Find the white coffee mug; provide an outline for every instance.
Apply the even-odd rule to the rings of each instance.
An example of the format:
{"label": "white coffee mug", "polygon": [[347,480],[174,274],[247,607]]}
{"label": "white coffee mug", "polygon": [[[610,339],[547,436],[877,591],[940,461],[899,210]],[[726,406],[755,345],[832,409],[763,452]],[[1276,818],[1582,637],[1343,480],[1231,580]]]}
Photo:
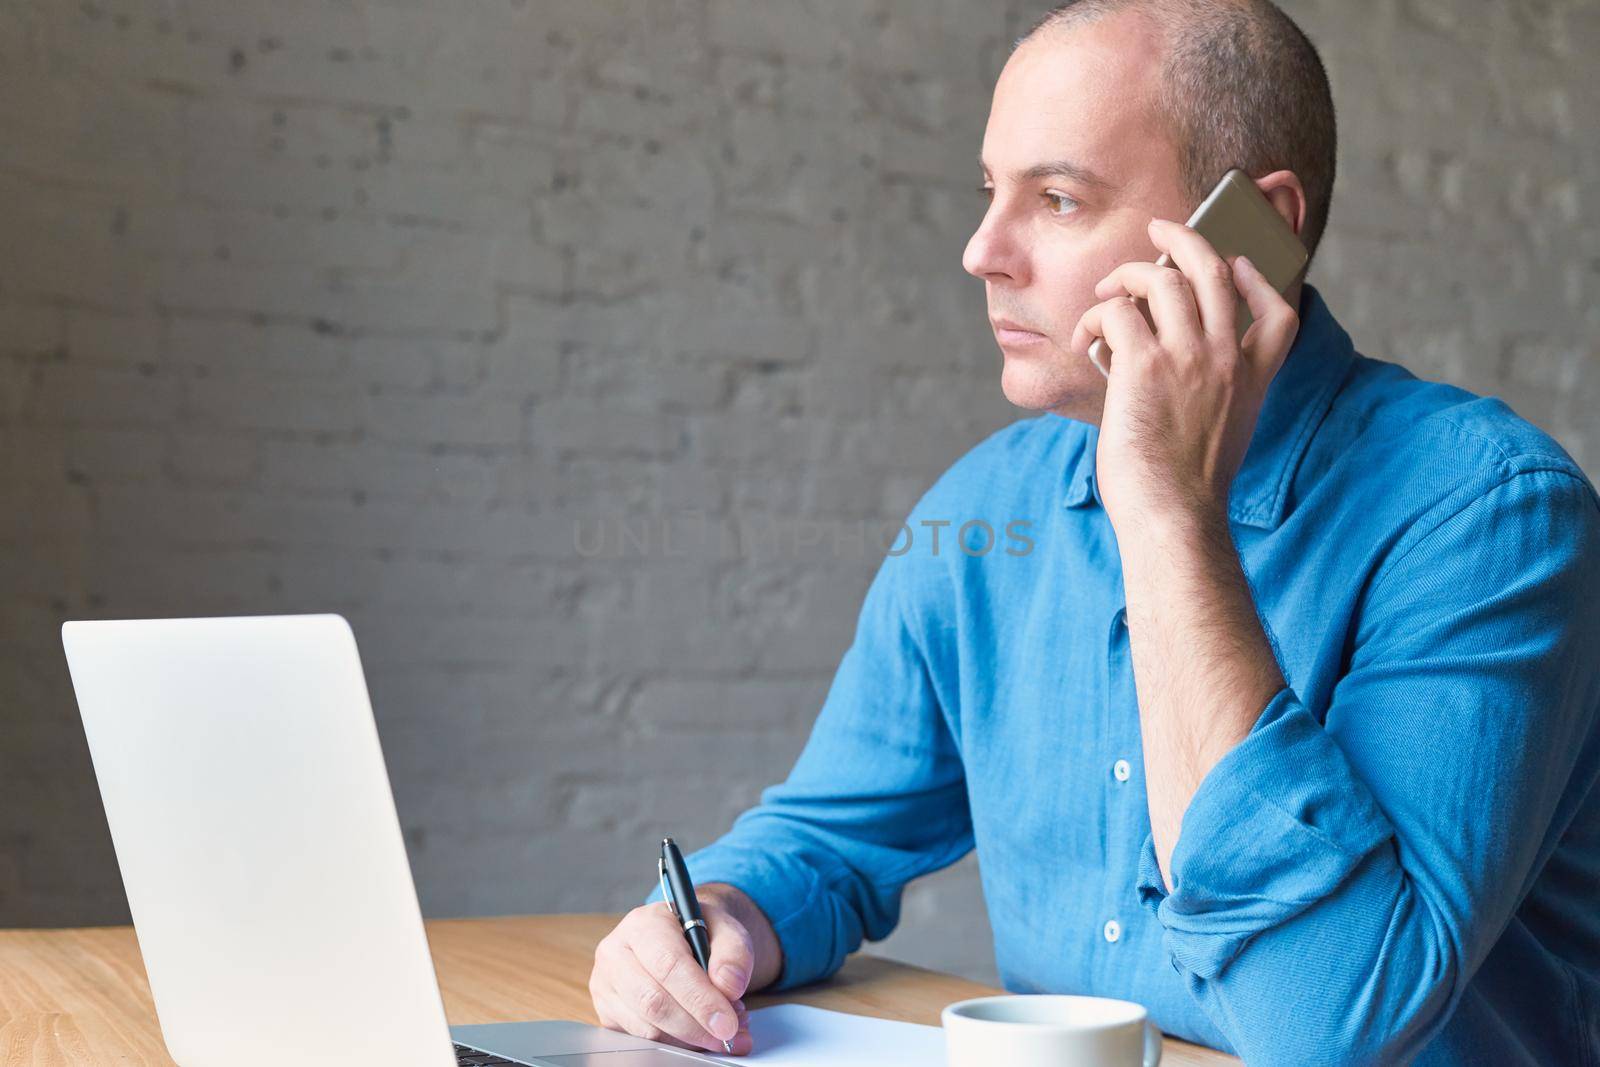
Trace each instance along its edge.
{"label": "white coffee mug", "polygon": [[1001,1063],[1011,1067],[1153,1067],[1161,1061],[1162,1033],[1148,1020],[1146,1008],[1129,1001],[1074,995],[999,995],[966,1000],[946,1006],[941,1013],[949,1067],[992,1067]]}

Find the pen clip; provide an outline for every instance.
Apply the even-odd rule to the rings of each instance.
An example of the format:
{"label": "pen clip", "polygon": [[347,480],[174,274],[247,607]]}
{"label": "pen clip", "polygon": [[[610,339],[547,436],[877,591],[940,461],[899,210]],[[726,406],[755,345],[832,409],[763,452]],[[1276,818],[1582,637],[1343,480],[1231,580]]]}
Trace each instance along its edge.
{"label": "pen clip", "polygon": [[664,858],[658,858],[658,873],[664,901],[675,918],[681,921],[681,917],[667,881]]}

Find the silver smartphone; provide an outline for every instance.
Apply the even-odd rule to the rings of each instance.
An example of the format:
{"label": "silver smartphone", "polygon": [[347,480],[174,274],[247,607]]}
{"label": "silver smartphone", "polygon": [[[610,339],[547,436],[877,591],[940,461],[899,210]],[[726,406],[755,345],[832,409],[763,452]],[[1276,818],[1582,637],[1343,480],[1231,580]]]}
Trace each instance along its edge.
{"label": "silver smartphone", "polygon": [[[1187,221],[1225,260],[1241,254],[1248,257],[1281,295],[1303,273],[1309,257],[1304,245],[1245,172],[1236,168],[1227,171]],[[1103,375],[1109,376],[1111,349],[1103,338],[1097,338],[1091,345],[1087,355]],[[1237,336],[1241,341],[1253,318],[1243,297],[1238,297],[1236,314]],[[1164,252],[1156,262],[1162,266],[1172,266],[1172,259]],[[1151,314],[1141,298],[1136,302],[1148,321]]]}

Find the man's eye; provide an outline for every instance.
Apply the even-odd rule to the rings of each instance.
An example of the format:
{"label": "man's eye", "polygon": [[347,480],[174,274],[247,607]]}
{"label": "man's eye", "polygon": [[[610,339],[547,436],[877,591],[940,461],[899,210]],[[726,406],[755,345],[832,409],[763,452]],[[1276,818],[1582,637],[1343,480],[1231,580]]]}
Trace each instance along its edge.
{"label": "man's eye", "polygon": [[1058,205],[1070,205],[1069,209],[1052,212],[1059,216],[1064,216],[1077,209],[1079,203],[1071,197],[1064,194],[1052,192],[1042,194],[1046,200]]}
{"label": "man's eye", "polygon": [[992,200],[993,187],[988,185],[981,185],[976,189],[987,198]]}

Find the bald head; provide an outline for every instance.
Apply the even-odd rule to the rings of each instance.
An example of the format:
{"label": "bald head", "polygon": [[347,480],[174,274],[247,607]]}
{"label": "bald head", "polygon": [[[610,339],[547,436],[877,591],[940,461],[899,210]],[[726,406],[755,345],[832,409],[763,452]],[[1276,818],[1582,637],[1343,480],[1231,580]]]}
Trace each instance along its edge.
{"label": "bald head", "polygon": [[1226,170],[1237,166],[1255,178],[1280,169],[1295,172],[1306,194],[1306,217],[1301,239],[1314,254],[1326,225],[1335,173],[1336,127],[1329,83],[1316,49],[1289,17],[1268,0],[1073,0],[1050,9],[1014,44],[1013,51],[1112,14],[1140,16],[1163,49],[1162,70],[1152,107],[1172,138],[1179,156],[1180,180],[1196,206]]}

